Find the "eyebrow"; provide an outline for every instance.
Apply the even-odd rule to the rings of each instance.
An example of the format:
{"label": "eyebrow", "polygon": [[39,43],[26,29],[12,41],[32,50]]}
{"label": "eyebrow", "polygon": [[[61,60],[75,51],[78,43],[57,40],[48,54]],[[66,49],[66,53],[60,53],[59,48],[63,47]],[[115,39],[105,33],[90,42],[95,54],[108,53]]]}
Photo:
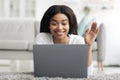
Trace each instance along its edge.
{"label": "eyebrow", "polygon": [[[57,20],[53,19],[50,20],[53,21],[57,22]],[[68,21],[68,19],[64,19],[61,21]]]}

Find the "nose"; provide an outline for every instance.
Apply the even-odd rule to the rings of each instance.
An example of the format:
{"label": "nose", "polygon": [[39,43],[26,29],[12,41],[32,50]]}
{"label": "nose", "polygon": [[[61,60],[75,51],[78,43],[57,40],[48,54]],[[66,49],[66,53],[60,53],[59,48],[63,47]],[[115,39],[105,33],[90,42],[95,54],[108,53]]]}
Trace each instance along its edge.
{"label": "nose", "polygon": [[63,27],[60,23],[57,28],[60,29],[64,28]]}

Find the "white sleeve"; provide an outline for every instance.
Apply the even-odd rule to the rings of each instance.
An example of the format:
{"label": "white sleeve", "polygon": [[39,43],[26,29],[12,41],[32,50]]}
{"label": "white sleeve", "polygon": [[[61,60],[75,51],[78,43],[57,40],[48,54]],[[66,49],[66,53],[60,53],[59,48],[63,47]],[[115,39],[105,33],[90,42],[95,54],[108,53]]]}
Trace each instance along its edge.
{"label": "white sleeve", "polygon": [[35,39],[35,43],[38,44],[43,44],[44,42],[43,38],[41,34],[38,34]]}
{"label": "white sleeve", "polygon": [[88,68],[88,77],[94,74],[93,73],[94,68],[92,63]]}
{"label": "white sleeve", "polygon": [[70,44],[85,44],[84,38],[82,36],[76,35],[71,34],[70,36],[69,34],[70,38]]}
{"label": "white sleeve", "polygon": [[47,33],[40,33],[36,36],[35,43],[38,44],[53,44],[53,42],[51,34]]}

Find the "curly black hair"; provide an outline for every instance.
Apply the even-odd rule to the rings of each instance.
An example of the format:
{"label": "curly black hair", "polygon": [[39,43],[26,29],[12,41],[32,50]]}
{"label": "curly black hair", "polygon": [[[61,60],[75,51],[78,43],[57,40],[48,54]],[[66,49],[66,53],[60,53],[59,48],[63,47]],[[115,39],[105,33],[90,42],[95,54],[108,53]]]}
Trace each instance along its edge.
{"label": "curly black hair", "polygon": [[50,33],[49,24],[50,26],[50,21],[54,15],[58,14],[56,13],[61,13],[66,15],[67,16],[69,20],[69,23],[70,27],[69,25],[69,30],[68,34],[77,34],[77,28],[78,28],[77,24],[77,20],[75,15],[73,11],[70,7],[63,5],[54,5],[48,8],[48,9],[43,16],[40,24],[40,32],[43,32]]}

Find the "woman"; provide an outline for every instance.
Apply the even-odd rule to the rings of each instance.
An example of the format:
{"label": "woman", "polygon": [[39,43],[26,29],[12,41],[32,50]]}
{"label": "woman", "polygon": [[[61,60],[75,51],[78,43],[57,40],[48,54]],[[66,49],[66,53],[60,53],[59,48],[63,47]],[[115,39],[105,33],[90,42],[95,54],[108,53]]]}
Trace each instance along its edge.
{"label": "woman", "polygon": [[69,6],[61,5],[54,5],[49,8],[48,9],[45,13],[41,21],[40,30],[41,33],[37,35],[36,39],[36,43],[39,44],[87,44],[88,46],[88,75],[91,75],[93,73],[92,56],[92,45],[98,33],[98,28],[96,22],[93,22],[91,29],[88,29],[85,34],[85,38],[84,38],[79,35],[77,35],[77,22],[76,17],[74,13],[71,8],[67,7]]}

